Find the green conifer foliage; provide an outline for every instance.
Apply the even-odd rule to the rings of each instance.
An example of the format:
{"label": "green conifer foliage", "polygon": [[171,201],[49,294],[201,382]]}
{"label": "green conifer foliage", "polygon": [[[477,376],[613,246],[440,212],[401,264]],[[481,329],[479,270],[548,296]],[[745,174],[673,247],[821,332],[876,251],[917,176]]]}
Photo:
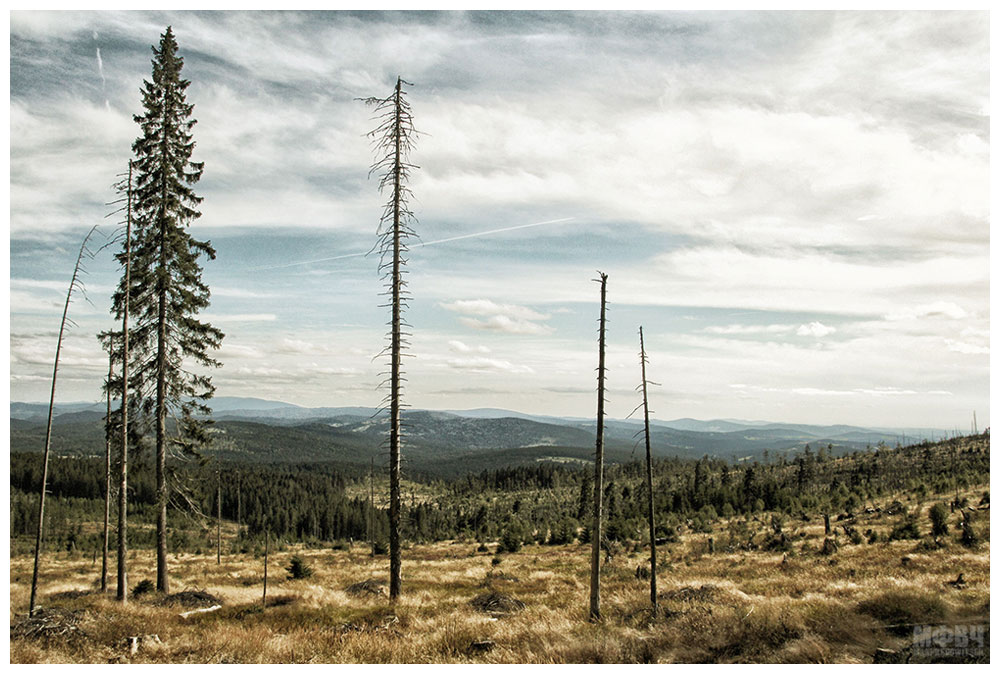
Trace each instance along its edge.
{"label": "green conifer foliage", "polygon": [[[206,421],[195,416],[212,412],[205,403],[215,390],[205,369],[220,365],[210,354],[222,344],[223,332],[196,318],[198,312],[209,306],[210,290],[202,280],[201,255],[213,260],[216,253],[209,242],[196,240],[188,232],[189,225],[201,215],[197,208],[201,201],[191,188],[202,177],[203,163],[190,161],[194,150],[192,104],[185,102],[189,81],[180,77],[183,64],[172,29],[168,27],[153,51],[152,80],[145,80],[142,95],[144,114],[133,116],[142,131],[132,146],[135,157],[134,220],[130,301],[134,324],[130,329],[132,369],[136,388],[155,427],[157,515],[157,590],[168,592],[166,513],[168,497],[166,458],[168,451],[194,452],[208,440]],[[177,433],[167,438],[167,415],[177,419]],[[190,368],[191,360],[201,369]]]}

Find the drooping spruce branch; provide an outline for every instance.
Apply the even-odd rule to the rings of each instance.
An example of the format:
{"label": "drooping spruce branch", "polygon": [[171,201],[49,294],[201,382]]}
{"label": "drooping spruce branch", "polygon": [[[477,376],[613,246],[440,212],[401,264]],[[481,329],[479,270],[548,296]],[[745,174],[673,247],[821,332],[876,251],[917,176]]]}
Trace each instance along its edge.
{"label": "drooping spruce branch", "polygon": [[416,133],[412,121],[412,112],[403,87],[406,83],[400,76],[391,95],[385,98],[367,98],[364,102],[372,107],[377,125],[369,134],[376,157],[368,175],[380,175],[379,192],[389,192],[378,227],[379,270],[386,281],[391,310],[389,343],[380,355],[389,355],[388,391],[382,407],[388,408],[390,423],[389,436],[390,518],[390,600],[395,601],[401,593],[400,489],[401,439],[401,393],[403,381],[402,360],[403,351],[409,346],[403,327],[402,310],[406,305],[408,296],[404,277],[408,239],[416,235],[411,226],[415,219],[408,205],[412,194],[407,186],[412,170],[419,168],[408,161]]}
{"label": "drooping spruce branch", "polygon": [[44,527],[44,513],[49,461],[54,403],[61,347],[68,320],[68,311],[74,291],[86,292],[80,277],[85,271],[83,264],[84,258],[91,258],[93,255],[87,245],[98,226],[94,225],[85,237],[79,251],[67,293],[58,336],[54,361],[43,458],[43,467],[37,523],[33,570],[29,604],[29,615],[34,613],[36,601],[40,553]]}

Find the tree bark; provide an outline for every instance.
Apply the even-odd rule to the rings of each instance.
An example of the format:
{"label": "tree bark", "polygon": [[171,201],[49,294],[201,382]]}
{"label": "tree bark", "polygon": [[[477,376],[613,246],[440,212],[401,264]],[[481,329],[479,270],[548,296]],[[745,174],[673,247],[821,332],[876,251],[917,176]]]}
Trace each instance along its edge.
{"label": "tree bark", "polygon": [[160,266],[158,278],[157,366],[156,409],[156,502],[157,524],[156,540],[157,578],[157,591],[164,593],[169,593],[169,581],[167,571],[167,539],[166,526],[167,492],[165,463],[166,453],[166,316],[167,291],[165,274],[167,274],[166,245],[166,227],[165,214],[160,213]]}
{"label": "tree bark", "polygon": [[652,474],[652,464],[646,368],[647,359],[645,354],[642,327],[640,326],[641,369],[643,401],[646,459],[647,512],[650,542],[650,597],[653,617],[658,614],[656,579],[657,566],[656,559],[656,542]]}
{"label": "tree bark", "polygon": [[122,385],[121,406],[122,428],[119,485],[118,516],[117,589],[115,598],[124,604],[127,600],[127,467],[128,463],[129,345],[129,316],[131,285],[131,250],[133,161],[129,160],[126,215],[125,260],[125,292],[123,300],[122,341]]}
{"label": "tree bark", "polygon": [[396,128],[393,188],[393,236],[392,291],[390,413],[390,581],[389,593],[390,601],[396,601],[401,592],[400,492],[400,380],[401,358],[401,307],[400,303],[401,287],[401,225],[400,221],[401,183],[401,95],[401,78],[398,78],[395,93],[395,118]]}
{"label": "tree bark", "polygon": [[53,368],[53,372],[43,457],[43,465],[36,533],[33,570],[29,602],[29,615],[34,613],[36,603],[40,553],[44,527],[44,514],[50,451],[54,402],[61,346],[66,324],[68,309],[72,296],[72,292],[76,288],[83,255],[87,250],[86,246],[90,237],[98,227],[94,226],[85,238],[79,252],[67,294],[59,330]]}
{"label": "tree bark", "polygon": [[113,364],[114,344],[113,335],[109,334],[109,343],[108,347],[109,358],[108,385],[106,395],[106,445],[105,468],[105,482],[104,487],[105,495],[102,546],[102,565],[100,581],[100,589],[101,593],[107,592],[108,580],[109,544],[111,499],[111,464],[112,442],[111,409],[111,382],[113,375]]}
{"label": "tree bark", "polygon": [[217,513],[217,565],[221,565],[221,475],[220,471],[217,471],[217,493],[216,497]]}
{"label": "tree bark", "polygon": [[262,606],[266,607],[267,582],[268,572],[269,541],[269,527],[265,533],[265,543],[264,566],[263,591],[262,602]]}
{"label": "tree bark", "polygon": [[604,428],[605,333],[606,321],[606,293],[607,275],[600,272],[601,300],[599,340],[598,394],[593,514],[592,533],[590,603],[589,614],[591,621],[601,620],[600,603],[600,567],[603,478]]}

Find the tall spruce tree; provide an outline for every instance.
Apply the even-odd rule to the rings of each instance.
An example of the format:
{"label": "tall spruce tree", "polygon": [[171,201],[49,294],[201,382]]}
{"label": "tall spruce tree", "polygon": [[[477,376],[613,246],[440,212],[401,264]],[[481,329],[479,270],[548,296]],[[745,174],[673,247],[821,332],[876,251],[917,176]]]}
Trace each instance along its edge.
{"label": "tall spruce tree", "polygon": [[[209,439],[205,417],[212,412],[205,403],[215,390],[205,369],[221,364],[209,354],[221,345],[223,332],[196,318],[197,313],[209,305],[210,290],[203,280],[199,257],[216,258],[212,244],[194,239],[186,229],[201,213],[196,209],[201,200],[191,188],[202,176],[203,163],[190,161],[194,150],[192,104],[187,103],[185,94],[190,82],[180,77],[183,64],[172,29],[168,27],[153,51],[152,79],[145,81],[141,94],[145,114],[133,116],[142,133],[133,144],[135,184],[133,200],[134,235],[129,296],[134,325],[130,328],[131,368],[135,382],[129,385],[143,397],[143,408],[155,426],[157,538],[157,591],[168,592],[166,515],[168,499],[166,460],[168,451],[194,452]],[[168,439],[167,414],[177,419],[176,430]],[[185,360],[203,367],[200,373],[185,368]]]}

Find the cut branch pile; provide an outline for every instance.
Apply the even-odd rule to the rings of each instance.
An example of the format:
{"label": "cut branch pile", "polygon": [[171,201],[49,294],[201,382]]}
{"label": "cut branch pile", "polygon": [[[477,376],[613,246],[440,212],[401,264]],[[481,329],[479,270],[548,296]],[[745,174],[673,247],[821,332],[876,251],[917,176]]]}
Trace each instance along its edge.
{"label": "cut branch pile", "polygon": [[477,596],[469,602],[475,609],[479,611],[496,615],[499,614],[509,614],[519,612],[525,608],[525,604],[516,598],[496,592],[490,592]]}
{"label": "cut branch pile", "polygon": [[56,638],[81,637],[86,635],[79,628],[81,617],[80,612],[48,608],[37,608],[34,613],[11,626],[11,638],[30,639],[34,640]]}
{"label": "cut branch pile", "polygon": [[163,606],[179,606],[195,608],[209,607],[224,604],[221,600],[213,595],[203,590],[186,590],[181,592],[169,595],[160,600],[158,603]]}
{"label": "cut branch pile", "polygon": [[369,579],[364,581],[350,585],[344,590],[348,594],[354,596],[368,595],[383,596],[385,583],[374,579]]}
{"label": "cut branch pile", "polygon": [[675,601],[688,602],[711,600],[717,593],[717,587],[708,583],[699,587],[689,586],[666,592],[660,595],[664,599]]}

